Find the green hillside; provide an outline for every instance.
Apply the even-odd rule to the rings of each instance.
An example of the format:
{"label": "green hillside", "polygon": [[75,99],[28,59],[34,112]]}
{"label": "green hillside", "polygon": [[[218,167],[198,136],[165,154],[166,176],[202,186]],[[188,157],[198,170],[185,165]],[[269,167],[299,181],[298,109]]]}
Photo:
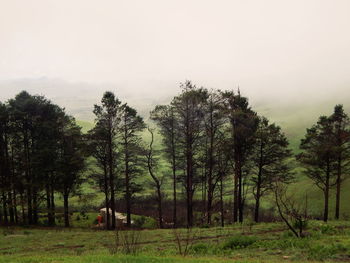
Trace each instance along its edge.
{"label": "green hillside", "polygon": [[[296,182],[291,185],[291,188],[297,197],[304,201],[307,195],[309,206],[309,212],[314,215],[322,215],[323,207],[323,194],[321,190],[315,186],[311,180],[304,174],[301,168],[296,168]],[[103,202],[103,194],[94,189],[88,182],[83,185],[83,193],[89,197],[87,200],[76,197],[72,197],[72,203],[78,206],[84,205],[85,202],[96,206]],[[305,130],[299,122],[293,127],[292,123],[287,126],[291,127],[292,133],[285,129],[285,132],[289,140],[291,148],[295,154],[299,151],[299,146],[300,140],[304,135]],[[343,187],[341,198],[341,212],[344,219],[350,217],[350,206],[346,200],[350,200],[350,191],[346,191],[350,188],[350,181],[345,181]],[[146,186],[146,189],[140,193],[144,196],[153,194],[154,190],[150,187],[151,179],[146,172],[144,177],[139,178],[139,183]],[[158,175],[164,175],[171,173],[168,163],[163,159],[159,159]],[[91,122],[77,120],[78,125],[82,127],[83,132],[86,132],[95,126]],[[161,135],[155,131],[154,136],[154,145],[155,149],[159,150],[162,148]],[[172,190],[170,177],[166,177],[164,189],[166,196],[171,196]],[[330,217],[332,218],[334,214],[335,204],[335,195],[332,189],[330,197]],[[147,147],[151,136],[146,128],[141,135],[144,141],[146,147]],[[271,198],[267,196],[262,199],[263,207],[270,207]],[[253,198],[248,196],[248,201],[253,202]]]}

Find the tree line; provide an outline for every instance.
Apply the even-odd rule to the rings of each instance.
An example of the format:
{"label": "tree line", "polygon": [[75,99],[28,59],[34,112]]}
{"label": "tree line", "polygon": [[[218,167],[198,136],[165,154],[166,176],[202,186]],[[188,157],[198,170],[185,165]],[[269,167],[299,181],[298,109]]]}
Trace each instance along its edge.
{"label": "tree line", "polygon": [[[225,197],[229,194],[233,202],[230,212],[234,222],[242,222],[247,215],[247,197],[254,197],[254,210],[253,219],[258,223],[260,219],[261,199],[276,193],[276,184],[288,185],[297,180],[295,168],[301,165],[303,172],[324,192],[324,207],[323,220],[328,221],[330,189],[335,188],[336,201],[335,218],[339,220],[342,185],[349,172],[350,154],[350,121],[341,104],[336,106],[332,115],[320,117],[319,121],[308,130],[300,145],[301,152],[295,156],[289,148],[288,140],[279,126],[260,116],[252,109],[247,98],[234,91],[209,90],[187,81],[181,85],[181,93],[173,98],[169,104],[156,106],[150,113],[151,124],[147,125],[135,109],[122,102],[111,92],[105,92],[99,105],[94,105],[95,127],[83,135],[74,118],[65,113],[63,109],[41,96],[33,96],[23,91],[12,99],[0,105],[0,222],[5,223],[16,223],[37,224],[39,213],[45,210],[49,226],[55,224],[55,196],[63,196],[65,225],[69,227],[69,197],[79,192],[80,186],[87,178],[92,179],[104,195],[104,204],[107,209],[107,229],[116,229],[116,218],[109,215],[117,212],[116,201],[117,194],[122,195],[125,202],[128,228],[130,226],[135,193],[142,193],[145,187],[139,179],[148,177],[155,192],[159,228],[164,227],[163,206],[164,198],[172,199],[172,227],[180,226],[178,215],[178,200],[186,200],[186,226],[191,227],[198,223],[212,225],[215,208],[219,206],[220,223],[223,227],[226,221]],[[200,223],[194,214],[194,200],[202,199],[204,211]],[[166,197],[164,193],[165,182],[171,182],[171,196]],[[162,136],[161,148],[154,146],[155,136]],[[150,141],[143,140],[142,132],[148,130]],[[168,169],[160,169],[162,160],[166,162]]]}

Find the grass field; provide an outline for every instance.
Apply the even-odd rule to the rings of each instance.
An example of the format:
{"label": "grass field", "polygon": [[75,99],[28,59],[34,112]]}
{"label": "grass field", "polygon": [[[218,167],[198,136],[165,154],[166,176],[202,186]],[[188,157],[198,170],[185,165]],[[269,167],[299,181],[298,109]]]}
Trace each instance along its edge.
{"label": "grass field", "polygon": [[[302,239],[298,239],[292,236],[281,223],[263,223],[255,225],[235,225],[222,228],[197,228],[190,231],[183,229],[177,230],[177,234],[172,230],[168,229],[162,230],[149,230],[119,231],[119,242],[116,241],[116,232],[106,231],[90,228],[74,228],[66,229],[58,227],[54,228],[32,228],[16,227],[0,228],[0,263],[15,262],[92,262],[96,263],[103,262],[251,262],[345,262],[350,260],[350,222],[331,222],[327,225],[316,221],[311,221],[307,230],[310,236]],[[180,240],[183,252],[188,243],[188,252],[180,255],[177,240]]]}

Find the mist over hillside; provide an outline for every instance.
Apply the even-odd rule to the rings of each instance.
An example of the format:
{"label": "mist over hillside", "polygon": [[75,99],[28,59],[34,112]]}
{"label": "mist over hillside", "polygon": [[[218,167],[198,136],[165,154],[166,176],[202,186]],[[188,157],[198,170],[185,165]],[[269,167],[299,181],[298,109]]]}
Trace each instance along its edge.
{"label": "mist over hillside", "polygon": [[[21,91],[25,90],[32,94],[36,94],[43,95],[57,104],[65,108],[67,112],[79,120],[93,122],[94,116],[92,112],[94,104],[99,103],[102,96],[105,91],[109,90],[114,92],[122,102],[126,102],[137,109],[142,116],[147,120],[150,111],[156,104],[165,104],[169,103],[173,96],[179,94],[181,90],[179,86],[180,82],[170,83],[156,83],[156,87],[154,86],[147,87],[148,82],[143,88],[136,89],[129,87],[127,83],[112,84],[110,83],[97,83],[69,82],[59,79],[39,78],[37,79],[17,79],[0,81],[0,101],[5,101],[13,97]],[[267,117],[281,126],[293,144],[298,143],[300,139],[304,134],[306,129],[316,122],[319,116],[324,115],[331,115],[334,105],[343,103],[348,113],[350,109],[350,94],[346,91],[349,86],[345,85],[332,89],[321,89],[317,92],[300,91],[288,92],[282,90],[277,92],[266,89],[264,93],[252,90],[248,87],[240,87],[240,90],[243,95],[248,97],[253,108],[259,114]],[[215,88],[222,89],[222,87],[209,87],[202,85],[207,88]],[[201,86],[200,82],[194,84]]]}

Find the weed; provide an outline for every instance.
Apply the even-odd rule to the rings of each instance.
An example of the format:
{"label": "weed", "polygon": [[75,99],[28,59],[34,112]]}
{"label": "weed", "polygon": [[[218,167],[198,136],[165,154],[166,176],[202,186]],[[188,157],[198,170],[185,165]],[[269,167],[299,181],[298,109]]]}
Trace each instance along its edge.
{"label": "weed", "polygon": [[120,249],[122,253],[134,255],[138,253],[140,249],[140,245],[141,231],[134,230],[126,231],[121,231],[117,230],[116,232],[115,239],[115,248],[109,251],[113,254],[117,253],[119,249]]}
{"label": "weed", "polygon": [[187,228],[186,231],[181,233],[181,232],[176,229],[173,229],[173,232],[176,242],[178,253],[183,256],[186,256],[192,247],[197,233],[191,228]]}

